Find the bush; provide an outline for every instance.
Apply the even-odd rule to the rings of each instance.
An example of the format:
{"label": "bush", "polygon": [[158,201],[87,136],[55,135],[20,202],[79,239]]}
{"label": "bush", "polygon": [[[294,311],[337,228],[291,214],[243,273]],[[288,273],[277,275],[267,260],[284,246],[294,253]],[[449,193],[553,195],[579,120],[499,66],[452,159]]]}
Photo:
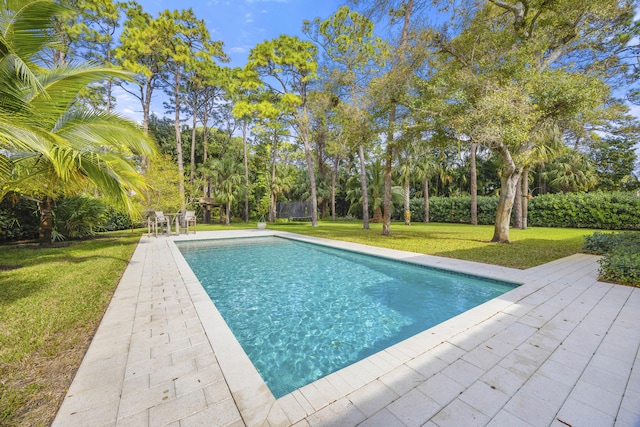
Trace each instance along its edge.
{"label": "bush", "polygon": [[[459,223],[470,223],[471,198],[467,196],[465,197],[432,197],[429,199],[430,207],[430,222]],[[478,196],[478,224],[486,225],[490,225],[494,224],[498,202],[498,198],[491,196]],[[422,222],[424,217],[424,199],[420,198],[411,200],[410,208],[412,221],[418,222]]]}
{"label": "bush", "polygon": [[101,230],[107,231],[126,230],[132,228],[133,224],[130,216],[126,213],[109,206],[106,210],[105,217],[105,223]]}
{"label": "bush", "polygon": [[593,254],[602,255],[613,251],[617,248],[627,248],[631,250],[634,248],[640,249],[640,233],[634,232],[612,233],[603,233],[597,232],[592,235],[586,237],[583,247],[584,252]]}
{"label": "bush", "polygon": [[628,251],[625,249],[617,249],[607,254],[599,261],[600,265],[599,273],[600,273],[599,279],[601,280],[639,287],[640,287],[640,251]]}
{"label": "bush", "polygon": [[528,220],[531,226],[585,228],[620,230],[627,230],[640,229],[640,198],[633,193],[617,192],[607,193],[601,192],[587,193],[550,194],[536,196],[530,200]]}
{"label": "bush", "polygon": [[590,236],[586,237],[583,247],[584,252],[589,253],[604,255],[600,261],[599,278],[601,280],[640,287],[640,232],[627,232],[619,233],[599,233],[597,232]]}
{"label": "bush", "polygon": [[96,231],[103,229],[106,223],[106,219],[107,205],[102,201],[93,197],[83,196],[74,196],[58,201],[54,210],[54,234],[58,239],[65,238],[79,238],[94,235]]}
{"label": "bush", "polygon": [[[529,200],[528,207],[528,224],[532,226],[570,228],[587,228],[617,230],[629,230],[640,229],[640,198],[633,193],[617,192],[607,193],[596,192],[592,193],[550,194],[536,196]],[[471,200],[470,197],[430,197],[430,222],[459,223],[470,223],[470,212]],[[489,225],[494,224],[499,197],[489,196],[478,196],[478,224]],[[424,199],[411,199],[411,221],[422,222],[424,214]]]}
{"label": "bush", "polygon": [[0,204],[0,242],[5,242],[23,240],[30,240],[38,238],[39,218],[36,202],[22,198],[9,194]]}

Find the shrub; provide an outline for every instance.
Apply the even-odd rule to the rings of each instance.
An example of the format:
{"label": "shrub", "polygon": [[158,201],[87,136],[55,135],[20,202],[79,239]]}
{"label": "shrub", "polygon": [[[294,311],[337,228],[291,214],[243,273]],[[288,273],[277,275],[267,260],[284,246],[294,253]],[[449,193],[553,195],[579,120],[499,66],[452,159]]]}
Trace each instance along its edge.
{"label": "shrub", "polygon": [[93,197],[83,196],[76,196],[59,200],[54,210],[54,226],[55,236],[60,236],[57,238],[80,238],[95,234],[95,232],[103,228],[106,223],[106,217],[107,205],[102,201]]}
{"label": "shrub", "polygon": [[640,233],[636,232],[610,233],[604,233],[596,232],[592,235],[586,237],[583,247],[584,252],[599,255],[605,254],[611,252],[617,248],[627,248],[630,250],[637,248],[640,252]]}
{"label": "shrub", "polygon": [[[640,229],[640,198],[633,193],[617,192],[607,193],[596,192],[592,193],[550,194],[536,196],[529,200],[528,207],[528,224],[532,226],[574,228],[587,228],[617,230],[629,230]],[[430,197],[430,222],[465,223],[470,223],[470,212],[471,200],[469,196],[463,197]],[[478,196],[478,224],[489,225],[494,224],[499,197],[489,196]],[[412,221],[421,222],[424,214],[423,199],[412,199],[410,207]]]}
{"label": "shrub", "polygon": [[604,255],[600,261],[599,278],[601,280],[623,284],[636,286],[640,286],[640,232],[628,232],[619,233],[596,233],[585,238],[583,250],[588,253]]}
{"label": "shrub", "polygon": [[31,240],[38,238],[39,219],[36,202],[34,201],[18,197],[11,194],[0,202],[0,242],[4,242],[22,240]]}
{"label": "shrub", "polygon": [[640,251],[628,251],[624,249],[617,249],[612,252],[608,253],[599,261],[600,265],[599,273],[600,273],[599,279],[601,280],[639,287],[640,287]]}
{"label": "shrub", "polygon": [[[459,223],[470,223],[470,218],[471,198],[467,196],[465,197],[432,197],[429,199],[430,207],[430,222]],[[488,196],[478,196],[478,224],[490,225],[494,224],[498,201],[498,197]],[[412,222],[422,222],[424,217],[424,199],[421,198],[417,199],[412,199],[410,205]]]}
{"label": "shrub", "polygon": [[105,214],[105,223],[102,230],[106,231],[110,231],[123,230],[130,229],[133,225],[131,218],[128,214],[122,211],[116,209],[112,207],[107,207]]}
{"label": "shrub", "polygon": [[640,198],[633,193],[617,192],[606,193],[602,192],[586,193],[550,194],[536,196],[530,200],[528,220],[531,226],[586,228],[621,230],[627,230],[640,229]]}

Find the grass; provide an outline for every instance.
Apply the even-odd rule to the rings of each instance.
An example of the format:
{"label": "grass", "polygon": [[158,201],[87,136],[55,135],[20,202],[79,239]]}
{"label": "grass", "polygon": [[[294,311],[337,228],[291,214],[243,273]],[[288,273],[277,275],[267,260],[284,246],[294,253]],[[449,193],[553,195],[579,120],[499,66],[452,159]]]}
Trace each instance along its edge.
{"label": "grass", "polygon": [[[34,245],[5,245],[0,252],[0,425],[13,426],[18,425],[49,426],[68,388],[143,230],[138,230],[134,235],[129,232],[107,233],[99,238],[83,241],[67,242],[61,247],[41,249]],[[473,226],[457,224],[414,224],[409,227],[393,222],[390,237],[381,236],[381,224],[372,224],[371,230],[363,230],[361,222],[339,222],[322,221],[316,229],[308,223],[287,223],[269,224],[267,228],[327,238],[519,268],[527,268],[580,252],[585,235],[591,234],[592,230],[537,228],[511,231],[512,245],[488,243],[494,228],[490,226]],[[230,226],[197,224],[197,231],[256,228],[255,222],[235,223]]]}
{"label": "grass", "polygon": [[361,222],[332,222],[322,221],[317,228],[311,227],[310,223],[289,223],[269,224],[267,228],[315,236],[419,253],[480,262],[521,269],[529,268],[580,252],[586,235],[592,234],[594,230],[581,229],[535,228],[524,230],[513,229],[510,233],[512,243],[508,244],[489,243],[493,233],[493,226],[473,226],[464,224],[416,223],[406,227],[403,223],[391,223],[391,237],[381,236],[382,224],[371,224],[371,230],[363,230]]}
{"label": "grass", "polygon": [[61,247],[41,249],[34,245],[4,246],[0,252],[0,425],[7,426],[19,425],[46,426],[50,425],[108,304],[117,284],[129,261],[140,235],[121,232],[86,241],[70,242]]}

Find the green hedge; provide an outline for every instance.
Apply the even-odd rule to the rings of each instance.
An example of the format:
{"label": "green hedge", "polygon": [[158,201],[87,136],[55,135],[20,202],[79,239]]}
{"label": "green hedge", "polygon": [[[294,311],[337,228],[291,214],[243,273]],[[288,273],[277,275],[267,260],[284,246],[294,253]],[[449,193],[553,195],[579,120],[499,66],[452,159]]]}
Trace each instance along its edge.
{"label": "green hedge", "polygon": [[[430,205],[430,221],[435,222],[458,223],[470,223],[470,215],[471,201],[470,197],[432,197],[429,199]],[[498,197],[480,196],[478,199],[478,224],[493,224],[495,220],[496,211],[498,203]],[[412,199],[410,204],[411,216],[412,221],[418,222],[422,222],[424,217],[424,199]]]}
{"label": "green hedge", "polygon": [[551,194],[537,196],[530,200],[528,221],[531,226],[539,226],[607,229],[614,230],[629,230],[640,229],[640,198],[634,193],[614,192],[610,193],[596,192],[589,193]]}
{"label": "green hedge", "polygon": [[[634,193],[615,192],[611,193],[595,193],[557,194],[538,195],[528,200],[528,225],[533,226],[607,229],[616,230],[631,230],[640,229],[640,198]],[[430,222],[470,223],[470,197],[430,197]],[[498,201],[498,197],[479,196],[478,201],[478,223],[488,225],[494,224]],[[411,220],[420,223],[423,219],[423,198],[411,200]]]}
{"label": "green hedge", "polygon": [[596,233],[586,238],[583,248],[584,252],[604,255],[600,261],[599,278],[601,280],[640,287],[640,232],[634,232],[629,231],[621,233]]}

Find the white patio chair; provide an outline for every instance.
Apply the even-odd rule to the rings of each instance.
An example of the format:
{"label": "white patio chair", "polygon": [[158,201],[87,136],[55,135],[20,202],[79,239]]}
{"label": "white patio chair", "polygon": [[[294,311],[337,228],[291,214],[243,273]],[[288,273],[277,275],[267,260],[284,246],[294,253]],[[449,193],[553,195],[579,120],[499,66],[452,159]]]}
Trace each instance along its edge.
{"label": "white patio chair", "polygon": [[[164,224],[164,231],[168,233],[170,229],[169,224],[168,219],[164,215],[163,211],[154,211],[152,225],[154,234],[157,238],[159,226],[161,231]],[[162,230],[161,233],[162,235]]]}
{"label": "white patio chair", "polygon": [[194,231],[194,235],[196,232],[196,214],[194,210],[186,210],[184,215],[182,219],[183,228],[187,229],[186,230],[186,234],[189,234],[189,225],[193,223]]}

